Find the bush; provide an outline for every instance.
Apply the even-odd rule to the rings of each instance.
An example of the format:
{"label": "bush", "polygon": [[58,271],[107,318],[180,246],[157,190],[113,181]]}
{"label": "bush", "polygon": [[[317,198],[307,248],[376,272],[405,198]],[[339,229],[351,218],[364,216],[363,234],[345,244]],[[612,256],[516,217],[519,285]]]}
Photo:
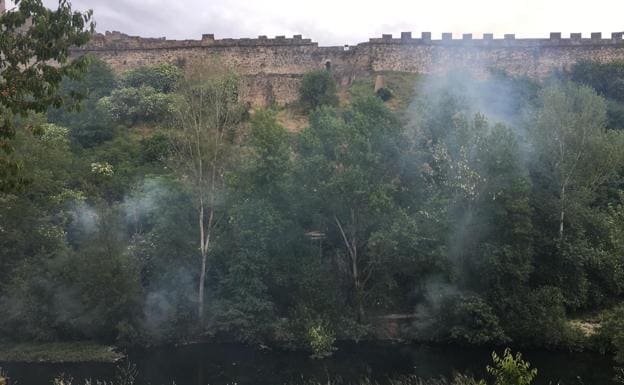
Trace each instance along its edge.
{"label": "bush", "polygon": [[506,341],[507,339],[497,317],[490,306],[483,300],[476,296],[454,296],[446,299],[441,304],[433,324],[435,338],[439,340],[456,342],[464,344],[479,344],[498,343]]}
{"label": "bush", "polygon": [[153,66],[140,67],[129,71],[124,74],[122,81],[125,86],[133,88],[150,87],[154,89],[158,92],[167,93],[172,92],[175,88],[178,82],[182,79],[183,75],[182,70],[175,66],[168,64],[160,64]]}
{"label": "bush", "polygon": [[169,154],[170,148],[169,139],[165,135],[161,134],[155,134],[155,135],[145,138],[140,141],[140,151],[141,157],[144,162],[157,162],[165,160]]}
{"label": "bush", "polygon": [[391,91],[387,88],[379,88],[376,93],[378,97],[384,101],[387,101],[391,99],[393,95]]}
{"label": "bush", "polygon": [[125,88],[114,90],[111,95],[100,100],[100,105],[107,110],[111,118],[115,121],[131,125],[141,122],[155,122],[163,119],[170,113],[173,102],[173,96],[168,94],[162,93],[149,86],[143,86],[139,88]]}
{"label": "bush", "polygon": [[616,369],[615,367],[616,374],[614,379],[617,383],[622,384],[624,384],[624,368],[618,367]]}
{"label": "bush", "polygon": [[598,334],[594,338],[595,342],[600,350],[605,351],[614,351],[616,355],[615,360],[620,363],[624,363],[624,305],[620,305],[606,312],[601,315],[600,326]]}
{"label": "bush", "polygon": [[563,296],[560,288],[545,286],[525,292],[518,290],[516,294],[508,294],[491,302],[497,307],[497,311],[507,335],[513,340],[523,341],[523,343],[550,346],[559,346],[574,343],[579,337],[573,333],[567,322]]}
{"label": "bush", "polygon": [[326,326],[322,324],[318,324],[313,326],[309,327],[307,336],[309,345],[313,352],[312,357],[315,358],[324,358],[332,355],[336,348],[334,347],[335,337],[333,332]]}
{"label": "bush", "polygon": [[494,366],[487,366],[487,372],[495,377],[494,385],[528,385],[532,383],[537,374],[537,369],[530,369],[530,364],[522,359],[521,353],[516,353],[516,356],[512,355],[511,350],[508,348],[504,350],[503,357],[498,356],[496,352],[491,353]]}
{"label": "bush", "polygon": [[300,102],[305,109],[309,111],[323,105],[334,106],[338,104],[338,98],[336,92],[336,84],[329,71],[323,70],[316,70],[308,73],[304,75],[299,92],[300,96]]}

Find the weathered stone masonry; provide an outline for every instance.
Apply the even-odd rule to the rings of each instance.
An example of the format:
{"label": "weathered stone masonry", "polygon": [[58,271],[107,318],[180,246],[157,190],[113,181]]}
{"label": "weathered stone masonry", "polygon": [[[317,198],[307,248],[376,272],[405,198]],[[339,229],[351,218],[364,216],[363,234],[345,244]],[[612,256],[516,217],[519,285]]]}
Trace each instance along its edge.
{"label": "weathered stone masonry", "polygon": [[610,38],[603,38],[600,33],[592,33],[589,38],[584,38],[579,34],[571,34],[570,38],[562,38],[561,33],[552,33],[548,39],[516,39],[514,35],[505,35],[503,39],[494,39],[493,34],[486,34],[480,39],[473,39],[472,34],[464,34],[461,39],[453,39],[451,34],[443,34],[441,40],[433,40],[428,32],[422,33],[421,38],[413,38],[411,33],[405,32],[397,39],[388,34],[351,47],[320,47],[309,39],[303,39],[300,34],[290,38],[279,36],[270,39],[263,35],[255,39],[215,39],[212,34],[203,35],[201,40],[169,40],[162,38],[144,38],[130,36],[117,32],[95,35],[88,46],[73,51],[74,55],[93,53],[109,63],[117,72],[141,66],[165,62],[178,64],[197,59],[215,57],[244,77],[248,89],[247,97],[254,105],[262,105],[268,102],[288,103],[296,100],[298,86],[303,75],[310,70],[329,67],[340,84],[348,84],[358,76],[385,71],[397,71],[428,74],[440,74],[455,69],[467,71],[479,77],[486,76],[490,69],[500,69],[512,74],[523,75],[539,79],[556,69],[566,68],[580,60],[594,60],[605,62],[624,59],[623,33],[613,33]]}

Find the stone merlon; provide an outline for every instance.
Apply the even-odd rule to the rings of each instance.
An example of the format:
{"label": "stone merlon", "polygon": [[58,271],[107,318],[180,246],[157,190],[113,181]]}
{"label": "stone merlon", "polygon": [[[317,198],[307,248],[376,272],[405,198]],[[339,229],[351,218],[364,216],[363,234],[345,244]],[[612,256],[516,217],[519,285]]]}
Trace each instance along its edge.
{"label": "stone merlon", "polygon": [[559,32],[551,32],[548,38],[518,38],[513,34],[498,36],[488,33],[479,36],[468,33],[454,36],[450,33],[442,33],[440,39],[433,39],[431,32],[423,32],[419,35],[404,31],[397,37],[387,34],[353,46],[324,47],[301,35],[236,39],[218,38],[213,34],[205,34],[198,40],[169,40],[165,38],[143,38],[114,31],[95,35],[87,46],[72,50],[72,55],[93,54],[108,62],[117,72],[145,65],[151,65],[164,62],[181,65],[193,60],[215,57],[241,75],[248,86],[247,98],[254,104],[264,104],[274,101],[284,104],[296,100],[299,83],[305,73],[315,69],[329,69],[340,85],[347,85],[359,77],[387,71],[395,71],[428,74],[439,74],[453,70],[466,71],[478,77],[488,76],[492,69],[502,70],[515,75],[523,75],[538,79],[544,78],[554,70],[564,69],[581,60],[593,60],[601,62],[624,60],[623,32],[616,32],[606,37],[596,31],[585,37],[579,33],[572,33],[568,38]]}

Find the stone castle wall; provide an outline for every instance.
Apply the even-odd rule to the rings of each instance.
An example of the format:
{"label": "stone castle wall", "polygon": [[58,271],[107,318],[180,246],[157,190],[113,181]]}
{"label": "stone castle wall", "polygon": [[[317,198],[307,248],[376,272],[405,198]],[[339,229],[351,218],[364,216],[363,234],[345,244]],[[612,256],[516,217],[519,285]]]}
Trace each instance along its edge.
{"label": "stone castle wall", "polygon": [[506,35],[501,39],[494,39],[493,35],[487,33],[480,39],[475,39],[469,34],[464,34],[461,39],[453,39],[452,34],[443,34],[441,40],[433,40],[430,33],[423,33],[420,38],[413,38],[411,33],[404,31],[399,39],[386,34],[355,46],[333,47],[320,47],[309,39],[303,39],[300,34],[288,39],[282,35],[271,39],[261,35],[256,39],[215,39],[213,35],[203,35],[201,40],[168,40],[164,38],[144,38],[130,36],[117,32],[95,35],[88,46],[73,51],[74,55],[92,53],[107,61],[118,72],[141,66],[165,62],[182,65],[188,61],[213,58],[235,70],[244,78],[248,89],[247,99],[255,105],[263,105],[273,101],[283,104],[296,100],[298,87],[303,75],[311,70],[329,67],[339,83],[345,85],[360,76],[377,72],[394,71],[429,74],[441,74],[451,70],[467,71],[478,77],[486,76],[491,69],[499,69],[515,75],[525,75],[538,79],[546,77],[552,70],[566,68],[580,60],[594,60],[605,62],[624,59],[624,43],[621,32],[604,39],[600,33],[592,33],[589,38],[584,38],[579,34],[573,34],[568,38],[562,38],[561,33],[552,33],[548,39],[516,39],[514,35]]}

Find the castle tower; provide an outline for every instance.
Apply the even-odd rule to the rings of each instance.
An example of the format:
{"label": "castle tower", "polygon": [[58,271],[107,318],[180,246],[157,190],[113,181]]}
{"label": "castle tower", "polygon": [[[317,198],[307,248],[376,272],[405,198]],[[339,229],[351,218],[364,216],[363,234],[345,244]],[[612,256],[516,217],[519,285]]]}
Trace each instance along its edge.
{"label": "castle tower", "polygon": [[4,13],[6,10],[6,0],[0,0],[0,14]]}

